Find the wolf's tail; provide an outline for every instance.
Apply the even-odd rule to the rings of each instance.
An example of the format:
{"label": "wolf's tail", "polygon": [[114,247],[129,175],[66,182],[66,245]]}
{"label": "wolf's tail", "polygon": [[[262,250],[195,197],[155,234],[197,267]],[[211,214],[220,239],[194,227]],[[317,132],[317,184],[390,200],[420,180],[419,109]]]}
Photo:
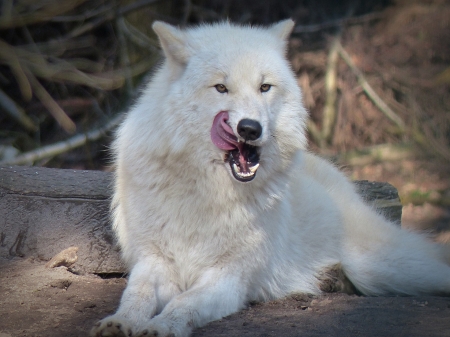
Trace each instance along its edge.
{"label": "wolf's tail", "polygon": [[435,243],[423,236],[400,228],[396,225],[385,220],[381,215],[377,214],[368,206],[359,204],[347,208],[343,215],[345,226],[345,241],[343,249],[342,264],[346,275],[359,291],[367,295],[380,295],[393,294],[414,295],[427,294],[450,295],[450,247]]}

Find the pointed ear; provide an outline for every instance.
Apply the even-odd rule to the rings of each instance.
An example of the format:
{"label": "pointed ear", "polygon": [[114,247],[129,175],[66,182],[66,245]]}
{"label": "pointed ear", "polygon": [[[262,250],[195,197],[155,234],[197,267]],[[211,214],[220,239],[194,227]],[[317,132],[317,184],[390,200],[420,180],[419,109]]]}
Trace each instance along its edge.
{"label": "pointed ear", "polygon": [[271,27],[269,29],[274,35],[278,36],[281,40],[286,41],[290,35],[294,27],[295,23],[292,19],[286,19],[275,24]]}
{"label": "pointed ear", "polygon": [[186,64],[190,55],[186,42],[187,38],[185,33],[179,29],[173,26],[163,22],[159,21],[155,21],[152,26],[160,41],[163,50],[166,57],[171,60],[181,64]]}

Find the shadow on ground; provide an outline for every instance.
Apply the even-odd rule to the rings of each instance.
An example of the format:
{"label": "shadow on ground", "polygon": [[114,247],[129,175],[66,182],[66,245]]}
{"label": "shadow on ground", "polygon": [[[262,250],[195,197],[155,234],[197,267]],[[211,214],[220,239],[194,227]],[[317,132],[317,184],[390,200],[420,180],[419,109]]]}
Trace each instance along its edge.
{"label": "shadow on ground", "polygon": [[[450,336],[450,298],[442,297],[361,297],[342,294],[328,294],[315,297],[303,295],[295,295],[285,299],[253,305],[247,309],[194,331],[194,337],[217,336],[284,336],[288,337],[303,336]],[[17,258],[11,260],[0,260],[0,337],[7,337],[79,337],[86,336],[92,325],[99,319],[115,311],[126,283],[126,279],[102,279],[98,277],[74,275],[62,267],[46,269],[43,262]]]}

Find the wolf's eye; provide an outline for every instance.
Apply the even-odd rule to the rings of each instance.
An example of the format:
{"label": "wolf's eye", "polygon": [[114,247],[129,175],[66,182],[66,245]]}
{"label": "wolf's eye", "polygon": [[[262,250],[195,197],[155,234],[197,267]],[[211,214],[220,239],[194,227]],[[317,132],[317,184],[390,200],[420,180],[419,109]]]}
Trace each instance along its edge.
{"label": "wolf's eye", "polygon": [[216,90],[220,93],[224,93],[228,92],[228,90],[225,85],[221,84],[216,84],[218,85],[215,85]]}
{"label": "wolf's eye", "polygon": [[272,86],[273,85],[267,84],[262,84],[260,88],[261,93],[262,92],[266,92],[270,90]]}

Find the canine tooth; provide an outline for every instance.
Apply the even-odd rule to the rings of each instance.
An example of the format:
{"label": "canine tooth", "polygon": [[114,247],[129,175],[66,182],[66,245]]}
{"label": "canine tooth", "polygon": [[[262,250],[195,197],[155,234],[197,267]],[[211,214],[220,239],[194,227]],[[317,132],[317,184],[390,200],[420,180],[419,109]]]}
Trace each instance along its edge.
{"label": "canine tooth", "polygon": [[256,172],[259,167],[259,163],[257,163],[257,164],[251,167],[249,167],[249,169],[253,175],[255,172]]}

